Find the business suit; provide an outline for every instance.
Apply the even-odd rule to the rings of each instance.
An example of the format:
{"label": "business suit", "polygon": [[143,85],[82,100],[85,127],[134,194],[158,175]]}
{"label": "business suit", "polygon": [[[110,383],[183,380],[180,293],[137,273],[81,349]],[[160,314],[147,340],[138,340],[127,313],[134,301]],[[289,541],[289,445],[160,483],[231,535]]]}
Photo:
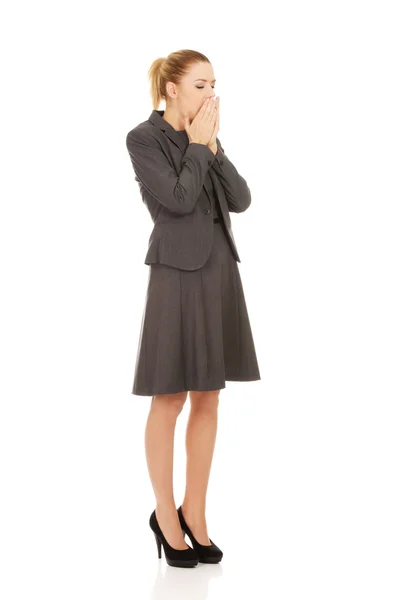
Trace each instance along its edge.
{"label": "business suit", "polygon": [[232,230],[229,212],[244,212],[251,204],[251,195],[248,185],[224,152],[219,139],[217,138],[218,151],[216,155],[204,144],[192,143],[187,146],[177,130],[161,117],[164,111],[153,110],[148,120],[139,124],[126,135],[126,143],[142,196],[154,223],[144,264],[161,262],[181,269],[190,270],[197,269],[203,266],[210,254],[213,237],[213,222],[211,214],[211,199],[204,184],[207,174],[209,174],[216,192],[226,230],[237,261],[241,263],[237,250]]}
{"label": "business suit", "polygon": [[238,265],[240,261],[231,227],[230,212],[243,212],[251,204],[251,194],[246,182],[225,154],[217,137],[218,151],[216,155],[204,144],[190,143],[186,131],[177,131],[162,118],[164,111],[153,110],[148,120],[141,123],[127,134],[126,143],[142,198],[148,209],[154,224],[145,261],[149,268],[149,276],[138,346],[132,394],[151,396],[191,390],[205,391],[225,388],[225,381],[248,381],[261,379]]}

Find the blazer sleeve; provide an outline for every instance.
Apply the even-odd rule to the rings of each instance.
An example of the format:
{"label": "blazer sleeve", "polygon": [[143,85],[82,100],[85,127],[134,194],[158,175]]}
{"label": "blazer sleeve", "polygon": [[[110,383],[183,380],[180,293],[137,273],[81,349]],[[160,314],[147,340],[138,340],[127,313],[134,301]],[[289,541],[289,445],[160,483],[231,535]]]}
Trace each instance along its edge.
{"label": "blazer sleeve", "polygon": [[233,164],[226,155],[224,150],[218,137],[216,139],[218,149],[212,166],[219,177],[222,185],[224,189],[229,211],[238,213],[243,212],[251,205],[251,193],[246,181],[238,172]]}
{"label": "blazer sleeve", "polygon": [[165,154],[155,139],[144,133],[133,129],[126,135],[126,144],[136,176],[153,197],[171,212],[181,215],[189,214],[194,210],[196,203],[200,196],[206,175],[215,158],[214,154],[206,145],[194,142],[189,143],[181,161],[181,170],[178,175]]}

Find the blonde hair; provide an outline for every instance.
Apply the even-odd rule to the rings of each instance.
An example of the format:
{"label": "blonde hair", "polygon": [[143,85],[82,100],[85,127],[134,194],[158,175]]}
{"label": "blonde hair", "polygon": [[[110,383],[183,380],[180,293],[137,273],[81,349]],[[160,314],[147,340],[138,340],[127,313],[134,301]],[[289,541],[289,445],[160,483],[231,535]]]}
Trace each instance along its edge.
{"label": "blonde hair", "polygon": [[148,75],[150,82],[150,92],[153,109],[157,109],[162,99],[167,100],[166,83],[170,81],[179,85],[182,76],[186,75],[192,65],[197,62],[206,62],[210,63],[209,59],[203,54],[194,50],[184,49],[169,54],[166,58],[162,57],[154,60],[151,65],[148,71]]}

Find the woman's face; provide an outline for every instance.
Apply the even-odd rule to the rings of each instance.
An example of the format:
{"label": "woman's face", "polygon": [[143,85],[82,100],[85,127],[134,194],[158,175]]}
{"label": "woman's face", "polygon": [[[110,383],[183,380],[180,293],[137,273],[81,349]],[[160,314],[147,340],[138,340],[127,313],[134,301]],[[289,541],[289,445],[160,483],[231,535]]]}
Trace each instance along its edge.
{"label": "woman's face", "polygon": [[171,82],[167,83],[167,91],[169,95],[169,103],[174,105],[179,113],[188,115],[190,122],[195,118],[205,99],[215,96],[214,88],[215,84],[215,78],[212,66],[209,62],[197,62],[191,67],[189,72],[182,79],[180,84],[176,85]]}

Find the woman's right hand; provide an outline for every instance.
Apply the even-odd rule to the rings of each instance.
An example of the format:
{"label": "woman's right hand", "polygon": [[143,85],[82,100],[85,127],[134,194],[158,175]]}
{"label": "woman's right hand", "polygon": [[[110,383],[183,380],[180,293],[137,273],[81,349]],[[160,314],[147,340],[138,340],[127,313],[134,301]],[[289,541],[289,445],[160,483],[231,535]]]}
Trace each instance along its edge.
{"label": "woman's right hand", "polygon": [[203,104],[191,123],[189,123],[189,119],[187,115],[184,116],[184,126],[189,138],[189,143],[193,142],[208,145],[209,142],[213,134],[217,117],[217,113],[216,102],[214,98],[210,98],[205,100]]}

